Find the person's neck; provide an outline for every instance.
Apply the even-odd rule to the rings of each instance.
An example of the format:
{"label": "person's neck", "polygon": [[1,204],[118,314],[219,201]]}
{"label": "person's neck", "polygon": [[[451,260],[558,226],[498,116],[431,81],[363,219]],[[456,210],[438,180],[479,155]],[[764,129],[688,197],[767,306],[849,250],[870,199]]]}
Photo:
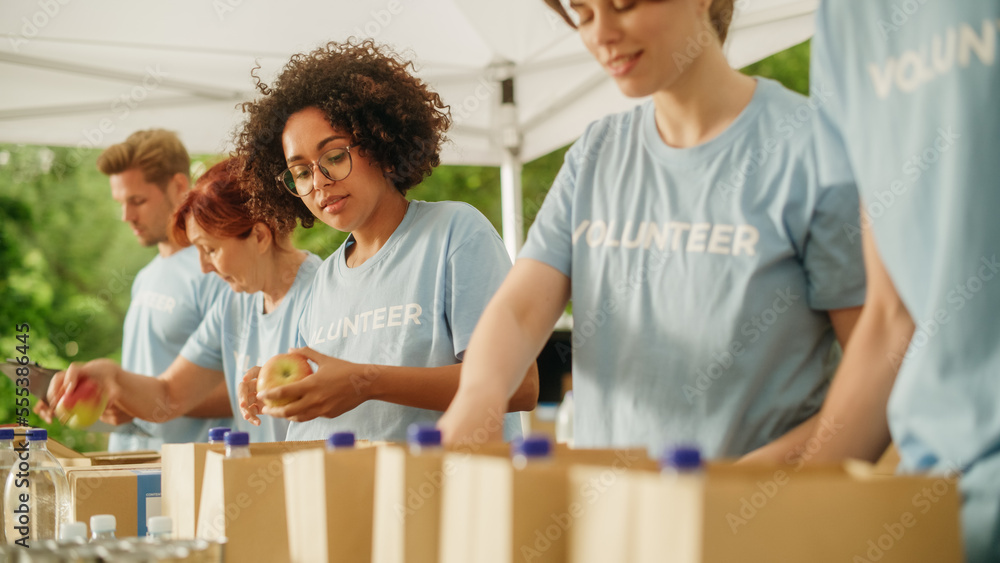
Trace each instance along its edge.
{"label": "person's neck", "polygon": [[669,146],[677,148],[688,148],[707,142],[719,135],[735,120],[751,101],[756,85],[756,80],[731,68],[722,51],[718,48],[705,50],[677,80],[670,88],[653,94],[657,129],[662,140]]}
{"label": "person's neck", "polygon": [[269,313],[278,307],[295,281],[299,269],[307,257],[307,253],[293,247],[289,241],[280,245],[272,246],[268,256],[262,263],[265,275],[261,291],[264,298],[264,313]]}
{"label": "person's neck", "polygon": [[161,242],[157,244],[158,252],[160,257],[165,258],[169,257],[178,252],[184,248],[179,245],[174,243],[168,239],[168,240]]}
{"label": "person's neck", "polygon": [[349,250],[347,261],[348,266],[352,268],[362,264],[377,253],[388,240],[402,222],[408,208],[409,202],[400,192],[394,192],[381,204],[381,209],[370,219],[369,223],[351,232],[355,242]]}

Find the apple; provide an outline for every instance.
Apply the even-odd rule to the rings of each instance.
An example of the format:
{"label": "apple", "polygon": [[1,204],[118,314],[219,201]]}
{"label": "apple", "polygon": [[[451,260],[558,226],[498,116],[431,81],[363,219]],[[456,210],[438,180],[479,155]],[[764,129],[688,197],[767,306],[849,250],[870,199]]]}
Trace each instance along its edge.
{"label": "apple", "polygon": [[95,381],[85,377],[80,379],[72,392],[64,395],[56,405],[55,412],[61,422],[71,428],[78,429],[85,428],[95,423],[103,413],[108,403],[108,397],[102,391]]}
{"label": "apple", "polygon": [[[258,376],[257,388],[259,392],[276,389],[285,385],[299,381],[313,373],[312,369],[306,357],[296,353],[287,353],[274,356],[263,365]],[[264,400],[265,405],[271,407],[280,407],[290,403],[292,399],[283,399],[281,400]]]}

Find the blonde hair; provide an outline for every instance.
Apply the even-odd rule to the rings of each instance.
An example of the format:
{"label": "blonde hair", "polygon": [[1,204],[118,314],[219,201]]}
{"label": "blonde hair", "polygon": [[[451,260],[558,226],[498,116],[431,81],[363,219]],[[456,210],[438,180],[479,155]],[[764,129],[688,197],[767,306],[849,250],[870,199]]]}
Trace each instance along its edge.
{"label": "blonde hair", "polygon": [[164,190],[172,177],[179,173],[189,176],[190,160],[187,151],[175,133],[162,129],[151,129],[134,132],[124,142],[110,146],[101,153],[97,160],[97,168],[106,175],[118,174],[134,168],[140,169],[146,181],[157,185]]}
{"label": "blonde hair", "polygon": [[[734,12],[734,8],[735,0],[712,0],[709,10],[709,19],[721,43],[725,43]],[[566,23],[575,29],[576,27],[572,19],[567,12],[562,0],[544,0],[547,5],[563,18]]]}

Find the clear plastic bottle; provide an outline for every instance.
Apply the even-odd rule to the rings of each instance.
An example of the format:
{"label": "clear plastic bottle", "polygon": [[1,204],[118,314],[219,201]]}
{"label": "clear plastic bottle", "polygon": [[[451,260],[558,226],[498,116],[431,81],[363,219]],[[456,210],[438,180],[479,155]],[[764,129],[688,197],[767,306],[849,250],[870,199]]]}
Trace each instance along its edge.
{"label": "clear plastic bottle", "polygon": [[172,539],[172,529],[173,527],[172,518],[168,516],[156,516],[148,518],[147,525],[147,537],[150,541],[159,542],[165,542]]}
{"label": "clear plastic bottle", "polygon": [[574,409],[573,390],[568,390],[557,410],[556,425],[555,431],[557,443],[566,444],[571,448],[573,447],[574,437]]}
{"label": "clear plastic bottle", "polygon": [[409,426],[407,431],[409,448],[411,454],[416,454],[425,453],[431,451],[438,451],[441,449],[442,439],[441,432],[434,425],[413,423]]}
{"label": "clear plastic bottle", "polygon": [[531,434],[521,439],[513,441],[511,445],[512,457],[512,464],[517,469],[522,469],[530,463],[533,464],[541,462],[547,462],[551,460],[552,447],[551,440],[546,434]]}
{"label": "clear plastic bottle", "polygon": [[226,453],[226,458],[246,458],[250,457],[249,442],[249,434],[245,432],[240,432],[232,431],[225,435]]}
{"label": "clear plastic bottle", "polygon": [[[0,428],[0,492],[1,494],[11,469],[17,463],[17,457],[13,450],[13,440],[15,436],[15,432],[13,428]],[[4,509],[0,514],[0,545],[6,545],[4,519],[6,518],[8,510]],[[4,507],[8,506],[5,502]]]}
{"label": "clear plastic bottle", "polygon": [[87,525],[82,522],[77,521],[65,523],[60,529],[59,540],[60,544],[83,544],[87,542]]}
{"label": "clear plastic bottle", "polygon": [[91,538],[90,543],[114,541],[117,540],[115,533],[116,531],[116,518],[112,515],[102,514],[104,515],[95,515],[90,518]]}
{"label": "clear plastic bottle", "polygon": [[355,434],[352,432],[334,432],[328,438],[326,444],[327,450],[353,449],[355,445]]}
{"label": "clear plastic bottle", "polygon": [[231,429],[227,427],[213,427],[209,429],[208,436],[208,444],[224,444],[225,435],[229,433]]}
{"label": "clear plastic bottle", "polygon": [[30,429],[27,434],[27,452],[21,447],[15,448],[18,463],[13,467],[8,475],[3,494],[5,515],[4,528],[7,542],[12,543],[27,535],[29,544],[35,540],[56,539],[62,524],[68,520],[70,497],[69,487],[63,468],[46,447],[47,433],[46,429]]}

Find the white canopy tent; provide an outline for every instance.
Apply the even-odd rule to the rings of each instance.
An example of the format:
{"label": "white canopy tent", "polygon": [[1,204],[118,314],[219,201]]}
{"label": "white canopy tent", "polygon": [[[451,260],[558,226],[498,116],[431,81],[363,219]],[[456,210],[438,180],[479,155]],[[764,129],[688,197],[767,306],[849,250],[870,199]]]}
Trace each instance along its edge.
{"label": "white canopy tent", "polygon": [[[573,141],[594,118],[631,107],[637,101],[624,98],[582,46],[577,35],[539,0],[411,0],[266,2],[261,0],[173,0],[168,2],[37,0],[6,0],[0,4],[0,142],[99,148],[122,140],[135,130],[153,127],[175,129],[191,152],[227,152],[231,133],[242,120],[236,104],[255,95],[249,71],[259,62],[264,81],[272,79],[293,53],[308,51],[327,41],[353,36],[374,38],[415,59],[418,72],[451,106],[454,122],[443,157],[445,164],[502,165],[503,237],[513,257],[522,240],[520,165]],[[819,0],[736,0],[737,11],[726,51],[733,66],[740,67],[807,39],[813,32],[812,14]]]}

